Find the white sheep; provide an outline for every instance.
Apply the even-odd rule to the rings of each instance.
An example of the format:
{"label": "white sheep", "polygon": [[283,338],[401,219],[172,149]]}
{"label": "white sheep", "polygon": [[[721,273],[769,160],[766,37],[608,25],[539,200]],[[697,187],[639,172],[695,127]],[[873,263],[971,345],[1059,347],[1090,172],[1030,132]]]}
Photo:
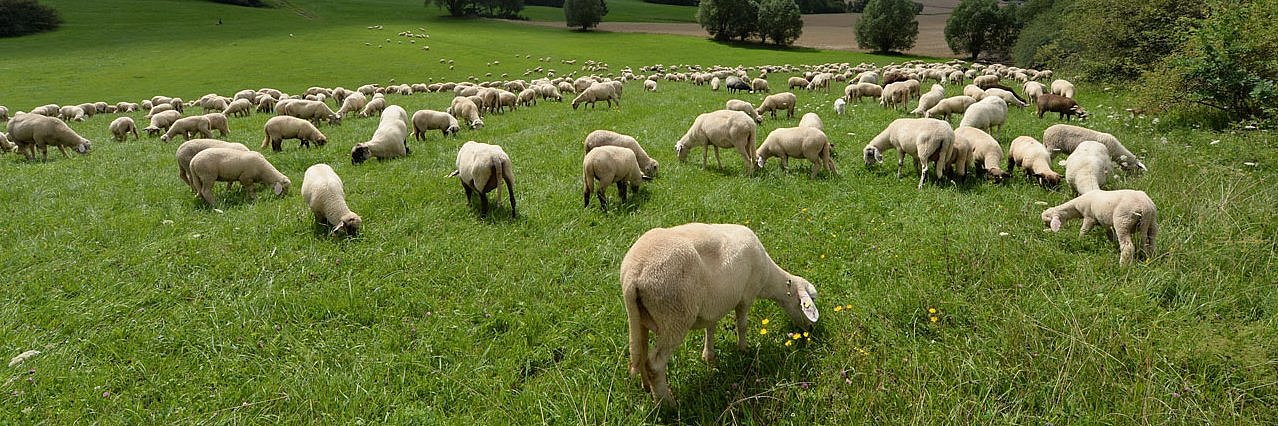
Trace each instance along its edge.
{"label": "white sheep", "polygon": [[606,145],[596,147],[586,153],[583,162],[583,207],[589,207],[591,194],[596,193],[599,200],[601,210],[606,210],[606,199],[605,194],[608,187],[615,183],[618,189],[620,199],[624,203],[627,198],[627,189],[637,193],[643,180],[648,180],[652,178],[643,174],[634,151],[623,147]]}
{"label": "white sheep", "polygon": [[790,92],[783,92],[771,95],[764,98],[760,105],[756,110],[758,114],[769,113],[772,118],[776,118],[776,112],[780,110],[785,110],[788,114],[788,118],[793,118],[797,104],[797,96]]}
{"label": "white sheep", "polygon": [[763,117],[755,109],[751,103],[737,99],[731,99],[727,101],[726,100],[725,109],[743,112],[752,117],[756,123],[763,123]]}
{"label": "white sheep", "polygon": [[333,227],[329,232],[329,236],[340,231],[349,236],[356,236],[362,225],[362,220],[360,216],[350,210],[346,202],[344,188],[342,180],[329,165],[321,163],[313,165],[306,169],[301,188],[301,196],[314,215],[317,222],[324,225]]}
{"label": "white sheep", "polygon": [[531,106],[535,106],[537,102],[537,91],[533,88],[527,88],[522,90],[521,90],[517,97],[517,102],[521,105],[527,107]]}
{"label": "white sheep", "polygon": [[1030,136],[1020,136],[1013,140],[1008,153],[1007,164],[1007,173],[1011,174],[1017,165],[1025,169],[1027,177],[1034,177],[1039,184],[1045,187],[1053,187],[1059,184],[1061,176],[1050,168],[1050,155],[1046,147]]}
{"label": "white sheep", "polygon": [[409,118],[405,110],[397,105],[392,105],[385,108],[382,112],[379,124],[370,140],[354,146],[351,153],[353,164],[360,164],[372,156],[380,160],[405,156],[412,152],[407,146],[408,126]]}
{"label": "white sheep", "polygon": [[253,110],[253,106],[250,100],[240,98],[242,99],[235,99],[220,112],[226,116],[241,116],[246,117],[251,115]]}
{"label": "white sheep", "polygon": [[48,104],[32,109],[30,113],[40,115],[51,117],[57,117],[60,115],[61,107],[56,104]]}
{"label": "white sheep", "polygon": [[17,145],[11,142],[8,138],[7,134],[3,133],[0,133],[0,152],[8,152],[17,150]]}
{"label": "white sheep", "polygon": [[119,141],[123,141],[127,139],[127,134],[131,132],[134,136],[135,140],[139,138],[138,132],[134,120],[129,117],[118,117],[109,124],[109,130],[113,136],[114,140]]}
{"label": "white sheep", "polygon": [[823,130],[823,123],[818,114],[811,112],[804,114],[801,118],[798,127],[811,127]]}
{"label": "white sheep", "polygon": [[1027,104],[1021,100],[1017,98],[1015,94],[1010,91],[999,88],[990,88],[985,90],[985,94],[984,97],[997,97],[1005,101],[1007,105],[1015,106],[1019,108],[1023,108],[1027,106]]}
{"label": "white sheep", "polygon": [[256,184],[261,183],[271,186],[276,197],[286,193],[291,183],[288,177],[281,173],[260,153],[253,151],[242,151],[230,148],[209,148],[199,152],[191,159],[189,176],[200,197],[212,207],[217,207],[217,201],[212,192],[213,185],[218,181],[229,182],[238,182],[249,191],[250,198],[256,198]]}
{"label": "white sheep", "polygon": [[368,101],[358,115],[361,117],[369,117],[376,114],[380,114],[387,106],[385,98],[383,94],[378,94]]}
{"label": "white sheep", "polygon": [[837,115],[844,115],[846,108],[846,101],[842,98],[837,98],[834,102],[833,106]]}
{"label": "white sheep", "polygon": [[457,134],[460,130],[459,123],[456,118],[448,113],[426,109],[416,111],[412,117],[413,132],[414,136],[417,140],[424,140],[426,132],[430,130],[440,130],[445,137],[451,134]]}
{"label": "white sheep", "polygon": [[22,153],[27,160],[34,160],[34,149],[40,149],[43,161],[47,161],[47,146],[56,146],[65,158],[69,158],[65,148],[70,147],[80,154],[87,154],[91,147],[92,143],[74,131],[63,121],[53,117],[30,113],[19,112],[12,118],[7,127],[9,141],[17,146],[18,151]]}
{"label": "white sheep", "polygon": [[4,106],[0,106],[0,122],[7,122],[10,118],[9,112],[8,108]]}
{"label": "white sheep", "polygon": [[744,171],[748,174],[753,174],[755,143],[757,125],[746,113],[729,110],[719,110],[701,114],[695,119],[691,127],[679,140],[675,146],[679,160],[685,161],[690,150],[697,146],[705,146],[702,168],[705,168],[708,158],[708,153],[711,146],[715,147],[717,165],[722,168],[718,148],[735,148],[745,162]]}
{"label": "white sheep", "polygon": [[[692,223],[669,228],[655,228],[643,234],[630,248],[621,263],[620,280],[628,319],[630,360],[628,369],[632,376],[638,375],[657,401],[672,405],[676,403],[667,381],[668,361],[691,329],[706,329],[702,358],[707,363],[714,363],[713,335],[718,322],[730,311],[735,312],[738,349],[745,350],[749,310],[757,297],[771,299],[781,306],[796,326],[807,330],[819,320],[819,312],[815,304],[816,288],[804,278],[786,272],[773,261],[754,232],[742,225]],[[655,342],[650,349],[649,333],[655,334]]]}
{"label": "white sheep", "polygon": [[182,134],[186,140],[191,140],[193,133],[199,133],[202,138],[212,138],[212,133],[210,127],[209,119],[204,116],[200,115],[196,116],[185,117],[177,120],[171,125],[166,133],[159,138],[166,142],[172,139],[175,135]]}
{"label": "white sheep", "polygon": [[792,128],[778,128],[769,133],[763,142],[756,151],[757,165],[761,170],[769,157],[780,157],[782,171],[788,171],[788,157],[800,157],[805,158],[812,163],[811,178],[816,178],[821,169],[828,169],[832,174],[837,174],[831,154],[832,148],[825,133],[818,127],[800,125]]}
{"label": "white sheep", "polygon": [[644,80],[643,84],[644,88],[646,91],[655,92],[657,91],[657,84],[655,81],[649,80]]}
{"label": "white sheep", "polygon": [[1046,87],[1041,83],[1034,81],[1028,81],[1023,84],[1023,89],[1029,101],[1029,103],[1036,104],[1038,97],[1046,92]]}
{"label": "white sheep", "polygon": [[489,209],[489,204],[487,193],[497,188],[500,181],[505,182],[509,196],[512,218],[517,217],[515,196],[513,190],[513,183],[514,177],[512,165],[509,157],[500,146],[468,141],[459,150],[456,162],[457,169],[448,176],[458,176],[464,189],[469,204],[473,193],[477,192],[481,202],[481,217],[487,216]]}
{"label": "white sheep", "polygon": [[788,78],[787,82],[789,91],[795,88],[806,88],[810,82],[803,77],[794,76]]}
{"label": "white sheep", "polygon": [[466,122],[471,129],[478,130],[483,128],[484,124],[480,116],[478,105],[472,100],[466,97],[456,96],[453,100],[447,112],[448,112],[460,121]]}
{"label": "white sheep", "polygon": [[610,109],[614,101],[620,106],[620,94],[615,90],[615,86],[603,83],[593,84],[580,92],[578,96],[572,101],[572,108],[576,110],[579,105],[585,103],[594,108],[596,102],[601,101],[606,101]]}
{"label": "white sheep", "polygon": [[1071,82],[1061,79],[1057,79],[1050,84],[1051,94],[1054,94],[1070,98],[1074,98],[1075,92],[1075,87]]}
{"label": "white sheep", "polygon": [[898,152],[898,165],[896,176],[900,178],[904,159],[907,154],[913,157],[916,170],[920,173],[918,188],[922,188],[926,176],[929,169],[928,162],[933,160],[937,178],[941,179],[946,163],[948,165],[955,137],[954,132],[946,121],[928,118],[896,119],[884,130],[869,142],[864,149],[864,156],[867,166],[883,162],[883,152],[895,148]]}
{"label": "white sheep", "polygon": [[933,84],[930,91],[920,97],[918,106],[915,110],[911,111],[911,114],[927,117],[927,111],[936,106],[939,102],[945,98],[944,87],[938,84]]}
{"label": "white sheep", "polygon": [[327,104],[321,101],[312,101],[301,99],[296,99],[279,102],[276,107],[276,114],[292,116],[308,120],[317,123],[322,120],[334,125],[340,125],[342,117],[337,115]]}
{"label": "white sheep", "polygon": [[83,122],[86,118],[86,112],[81,106],[64,106],[60,108],[59,114],[59,118],[65,121],[74,121]]}
{"label": "white sheep", "polygon": [[362,93],[357,91],[355,92],[351,92],[341,101],[341,105],[336,113],[337,114],[343,117],[352,113],[359,113],[365,107],[368,102],[368,98]]}
{"label": "white sheep", "polygon": [[1065,180],[1076,193],[1080,195],[1091,191],[1103,189],[1111,171],[1112,164],[1108,150],[1105,145],[1095,141],[1084,141],[1078,145],[1065,161]]}
{"label": "white sheep", "polygon": [[1083,141],[1090,140],[1099,142],[1105,145],[1112,159],[1120,165],[1125,171],[1147,170],[1146,166],[1130,151],[1111,134],[1066,124],[1059,124],[1048,127],[1044,132],[1043,142],[1052,155],[1072,153],[1076,146]]}
{"label": "white sheep", "polygon": [[172,124],[179,119],[182,118],[181,113],[173,110],[168,110],[149,117],[149,125],[144,129],[148,134],[149,137],[159,136],[162,132],[167,131]]}
{"label": "white sheep", "polygon": [[1006,122],[1007,116],[1007,104],[1003,99],[996,96],[989,96],[973,104],[967,108],[960,123],[959,127],[974,127],[985,131],[992,134]]}
{"label": "white sheep", "polygon": [[[213,148],[226,148],[244,151],[250,150],[243,145],[238,143],[228,142],[215,139],[190,139],[179,146],[175,152],[175,156],[179,170],[179,177],[191,188],[193,192],[198,194],[198,188],[194,185],[190,176],[190,164],[193,157],[200,152],[206,149]],[[227,189],[229,190],[233,182],[227,182]]]}
{"label": "white sheep", "polygon": [[[145,118],[149,118],[166,111],[176,111],[176,110],[172,105],[167,103],[164,103],[153,106],[149,111],[148,114],[143,117]],[[182,111],[177,111],[180,115],[181,112]]]}
{"label": "white sheep", "polygon": [[269,144],[274,152],[282,151],[282,140],[287,139],[299,139],[301,145],[310,148],[311,142],[321,146],[326,145],[327,139],[324,134],[320,132],[316,126],[307,120],[290,116],[276,116],[267,120],[263,128],[265,136],[259,149],[263,149]]}
{"label": "white sheep", "polygon": [[712,78],[710,82],[711,90],[713,91],[717,91],[719,90],[721,86],[721,82],[720,78],[716,76]]}
{"label": "white sheep", "polygon": [[1096,225],[1100,225],[1106,228],[1107,234],[1112,240],[1116,239],[1120,248],[1120,265],[1130,265],[1135,257],[1135,246],[1133,237],[1143,238],[1143,255],[1147,258],[1152,257],[1156,251],[1157,219],[1157,208],[1146,192],[1134,190],[1094,190],[1081,195],[1060,205],[1043,210],[1040,220],[1054,232],[1059,231],[1064,222],[1074,218],[1082,218],[1083,222],[1079,232],[1080,237]]}
{"label": "white sheep", "polygon": [[1000,167],[1004,156],[1001,146],[992,136],[982,130],[970,127],[961,127],[955,130],[956,146],[961,139],[970,150],[969,157],[977,170],[983,172],[986,178],[1000,184],[1006,178],[1006,174]]}
{"label": "white sheep", "polygon": [[928,109],[923,116],[926,118],[939,118],[944,120],[948,120],[951,114],[961,114],[965,112],[967,108],[976,103],[977,99],[965,95],[961,95],[943,99],[934,106]]}
{"label": "white sheep", "polygon": [[975,85],[966,85],[963,90],[963,94],[966,96],[969,96],[978,101],[985,97],[985,91],[979,87]]}
{"label": "white sheep", "polygon": [[880,105],[883,107],[893,109],[906,106],[910,96],[910,87],[903,82],[895,82],[889,84],[883,88],[880,97]]}
{"label": "white sheep", "polygon": [[225,138],[229,133],[229,129],[227,116],[219,112],[213,112],[202,115],[209,120],[210,130],[218,130],[221,137]]}
{"label": "white sheep", "polygon": [[630,136],[606,130],[596,130],[588,134],[584,141],[585,152],[589,153],[592,149],[602,146],[616,146],[631,149],[634,153],[637,161],[644,175],[655,178],[659,164],[657,160],[651,158],[637,141],[636,139]]}

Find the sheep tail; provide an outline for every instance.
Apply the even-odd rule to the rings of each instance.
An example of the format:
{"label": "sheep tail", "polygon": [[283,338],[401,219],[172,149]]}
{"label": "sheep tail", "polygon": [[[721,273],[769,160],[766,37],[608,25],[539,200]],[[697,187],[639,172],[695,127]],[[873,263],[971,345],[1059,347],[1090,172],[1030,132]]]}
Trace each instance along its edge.
{"label": "sheep tail", "polygon": [[628,320],[630,361],[629,368],[630,374],[634,375],[639,374],[644,376],[644,384],[648,383],[647,377],[649,373],[647,366],[649,344],[648,340],[649,328],[645,325],[652,324],[651,316],[643,305],[636,288],[629,286],[625,286],[623,294]]}

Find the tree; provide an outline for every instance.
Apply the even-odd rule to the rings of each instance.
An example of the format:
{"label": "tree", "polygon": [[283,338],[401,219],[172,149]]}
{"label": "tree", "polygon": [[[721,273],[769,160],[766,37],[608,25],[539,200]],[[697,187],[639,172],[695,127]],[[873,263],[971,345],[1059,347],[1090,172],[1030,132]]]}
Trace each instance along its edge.
{"label": "tree", "polygon": [[734,39],[744,40],[757,32],[758,16],[758,4],[753,0],[702,0],[696,15],[698,23],[716,40],[724,41]]}
{"label": "tree", "polygon": [[897,52],[907,50],[914,46],[918,35],[918,23],[915,17],[916,5],[908,0],[870,0],[855,27],[857,41],[859,48],[867,48],[877,52]]}
{"label": "tree", "polygon": [[944,30],[947,43],[954,53],[969,53],[971,60],[975,61],[981,53],[995,51],[1006,52],[1014,40],[1019,29],[1015,7],[1000,8],[996,0],[962,0],[952,13]]}
{"label": "tree", "polygon": [[432,3],[441,8],[447,9],[450,15],[454,17],[460,17],[468,14],[468,6],[471,2],[468,0],[424,0],[427,5],[432,4]]}
{"label": "tree", "polygon": [[608,12],[605,0],[565,0],[563,8],[567,26],[572,27],[580,27],[584,31],[596,26]]}
{"label": "tree", "polygon": [[763,42],[767,42],[769,38],[776,44],[784,46],[789,45],[802,34],[803,22],[799,7],[794,0],[761,0],[758,7],[758,32]]}
{"label": "tree", "polygon": [[12,37],[54,30],[63,22],[55,9],[38,3],[34,0],[0,0],[0,37]]}

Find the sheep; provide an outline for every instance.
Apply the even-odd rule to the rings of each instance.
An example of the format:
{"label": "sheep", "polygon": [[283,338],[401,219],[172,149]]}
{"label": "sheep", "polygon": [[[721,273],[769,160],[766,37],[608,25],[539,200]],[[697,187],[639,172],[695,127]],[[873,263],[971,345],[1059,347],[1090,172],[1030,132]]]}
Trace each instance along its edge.
{"label": "sheep", "polygon": [[574,94],[578,92],[575,86],[571,82],[563,81],[558,83],[556,87],[560,92],[569,93],[574,93]]}
{"label": "sheep", "polygon": [[898,107],[905,107],[908,102],[910,87],[901,82],[890,84],[884,87],[881,93],[880,100],[880,105],[886,108],[895,109]]}
{"label": "sheep", "polygon": [[[605,194],[607,187],[615,183],[617,187],[622,203],[627,200],[627,188],[637,193],[643,180],[652,179],[643,173],[639,165],[635,152],[624,147],[604,145],[596,147],[587,152],[583,161],[583,207],[589,207],[591,194],[596,193],[599,200],[601,210],[606,211],[606,199]],[[597,192],[595,181],[598,181]]]}
{"label": "sheep", "polygon": [[1059,174],[1053,171],[1050,166],[1050,154],[1045,146],[1029,136],[1020,136],[1012,141],[1007,158],[1007,174],[1011,174],[1018,164],[1025,169],[1026,176],[1035,178],[1040,185],[1046,187],[1054,187],[1059,184],[1061,178]]}
{"label": "sheep", "polygon": [[34,108],[30,113],[51,117],[57,117],[60,115],[61,107],[55,104],[49,104]]}
{"label": "sheep", "polygon": [[606,130],[596,130],[588,134],[584,141],[585,150],[588,154],[594,148],[602,146],[615,146],[627,148],[633,151],[637,161],[644,175],[650,177],[656,177],[659,164],[656,160],[651,158],[637,141],[636,139],[630,136]]}
{"label": "sheep", "polygon": [[983,89],[999,83],[999,77],[995,75],[983,75],[973,78],[973,85],[977,86]]}
{"label": "sheep", "polygon": [[969,139],[960,136],[960,131],[967,129],[983,133],[979,129],[975,129],[970,127],[960,127],[955,130],[955,138],[951,150],[948,163],[944,165],[947,171],[953,176],[961,178],[966,177],[967,168],[971,162],[973,154],[973,145]]}
{"label": "sheep", "polygon": [[92,143],[74,131],[64,122],[56,118],[32,113],[24,113],[18,112],[10,121],[7,128],[9,141],[17,146],[18,151],[29,161],[34,159],[34,149],[40,149],[43,161],[47,161],[47,147],[51,145],[56,146],[65,158],[69,158],[65,148],[70,147],[82,155],[87,154],[91,147]]}
{"label": "sheep", "polygon": [[729,76],[725,81],[726,90],[730,92],[735,91],[751,91],[751,85],[748,83],[735,76]]}
{"label": "sheep", "polygon": [[175,135],[182,134],[186,140],[190,140],[193,133],[199,133],[204,138],[212,138],[212,133],[210,127],[209,119],[201,115],[186,117],[177,120],[171,125],[166,133],[160,137],[161,141],[167,142],[172,139]]}
{"label": "sheep", "polygon": [[428,130],[440,130],[445,137],[451,134],[457,134],[460,130],[459,123],[455,117],[447,113],[428,109],[426,110],[419,110],[414,113],[412,117],[413,133],[415,138],[420,141],[425,139],[425,135]]}
{"label": "sheep", "polygon": [[964,87],[963,93],[965,96],[969,96],[979,101],[985,97],[985,91],[975,85],[968,85]]}
{"label": "sheep", "polygon": [[922,188],[926,175],[929,170],[928,161],[934,161],[937,179],[941,179],[946,163],[948,165],[955,137],[954,132],[946,121],[928,118],[896,119],[884,130],[869,142],[864,149],[864,156],[867,166],[883,162],[883,152],[889,149],[896,149],[898,153],[898,166],[896,175],[899,180],[905,156],[909,155],[913,157],[915,166],[920,173],[918,188]]}
{"label": "sheep", "polygon": [[497,104],[497,112],[501,113],[508,108],[510,111],[514,111],[518,107],[517,95],[509,91],[497,89],[496,93],[498,97]]}
{"label": "sheep", "polygon": [[995,96],[990,96],[979,101],[967,108],[960,123],[960,127],[966,126],[978,128],[992,134],[995,129],[999,129],[1006,122],[1007,116],[1007,104],[1003,99]]}
{"label": "sheep", "polygon": [[803,77],[795,76],[793,77],[789,77],[787,81],[788,85],[788,90],[792,90],[797,87],[798,88],[806,88],[810,82]]}
{"label": "sheep", "polygon": [[944,87],[938,84],[933,84],[929,92],[920,96],[918,107],[914,110],[910,113],[927,117],[927,111],[938,104],[942,100],[945,98]]}
{"label": "sheep", "polygon": [[541,85],[534,85],[533,88],[541,99],[553,99],[556,101],[562,101],[562,97],[558,89],[554,85],[546,84]]}
{"label": "sheep", "polygon": [[1094,190],[1079,196],[1060,205],[1049,208],[1042,212],[1040,220],[1054,232],[1058,232],[1064,222],[1074,218],[1082,218],[1083,222],[1079,234],[1082,238],[1090,229],[1099,224],[1105,228],[1111,240],[1117,240],[1120,250],[1120,265],[1130,265],[1135,257],[1134,237],[1143,239],[1143,254],[1147,259],[1153,256],[1156,250],[1157,220],[1157,209],[1153,202],[1145,192],[1136,190]]}
{"label": "sheep", "polygon": [[717,165],[722,168],[718,147],[735,148],[744,160],[746,174],[753,174],[754,161],[752,159],[755,149],[755,141],[757,125],[749,116],[742,112],[729,110],[718,110],[699,115],[685,134],[677,141],[675,148],[680,162],[685,161],[690,150],[697,146],[705,146],[702,168],[705,168],[708,158],[708,153],[711,146],[715,147]]}
{"label": "sheep", "polygon": [[202,115],[209,120],[210,130],[218,130],[221,137],[225,138],[229,133],[229,129],[227,116],[219,112],[214,112]]}
{"label": "sheep", "polygon": [[17,146],[9,140],[7,135],[4,133],[0,133],[0,152],[4,152],[15,151],[17,148]]}
{"label": "sheep", "polygon": [[197,101],[201,106],[205,112],[224,111],[229,105],[228,101],[224,98],[215,96],[210,98],[204,99],[201,101]]}
{"label": "sheep", "polygon": [[1120,165],[1125,171],[1147,170],[1146,166],[1132,153],[1119,142],[1113,135],[1077,126],[1062,124],[1058,124],[1049,127],[1044,131],[1043,140],[1044,144],[1050,152],[1052,156],[1072,153],[1076,146],[1083,141],[1088,140],[1098,141],[1106,146],[1112,159]]}
{"label": "sheep", "polygon": [[719,90],[721,85],[721,81],[719,77],[718,78],[717,76],[712,78],[710,82],[711,90],[713,91],[717,91]]}
{"label": "sheep", "polygon": [[752,104],[738,99],[729,99],[725,105],[725,109],[743,112],[752,117],[756,123],[763,123],[763,117],[755,109]]}
{"label": "sheep", "polygon": [[844,115],[846,108],[846,101],[842,98],[836,98],[833,105],[837,115]]}
{"label": "sheep", "polygon": [[778,128],[769,133],[756,152],[757,165],[761,170],[769,157],[780,157],[782,171],[788,171],[788,157],[804,157],[812,163],[811,178],[816,178],[821,169],[827,169],[833,174],[837,174],[831,155],[832,148],[825,133],[817,126],[805,126],[801,124],[799,127],[787,128]]}
{"label": "sheep", "polygon": [[[166,111],[175,111],[177,110],[170,104],[165,103],[156,105],[149,110],[148,114],[143,117],[145,118],[149,118],[156,115]],[[177,111],[180,115],[181,112],[182,111]]]}
{"label": "sheep", "polygon": [[845,99],[850,102],[858,102],[862,99],[867,97],[872,98],[877,98],[881,97],[883,89],[881,86],[870,82],[860,82],[862,83],[850,84],[845,88]]}
{"label": "sheep", "polygon": [[[1003,158],[1003,150],[997,141],[987,133],[978,129],[970,127],[959,127],[955,132],[955,145],[959,145],[961,140],[969,150],[967,155],[978,170],[984,174],[986,178],[996,183],[1000,183],[1004,181],[1007,175],[999,166]],[[963,161],[965,166],[967,161]]]}
{"label": "sheep", "polygon": [[939,117],[944,120],[948,120],[951,114],[961,114],[965,112],[968,107],[977,102],[975,98],[965,95],[961,95],[943,99],[934,106],[928,109],[923,116],[926,118],[934,118]]}
{"label": "sheep", "polygon": [[801,118],[798,127],[811,127],[823,130],[823,123],[818,114],[811,112],[804,114]]}
{"label": "sheep", "polygon": [[468,204],[470,203],[472,194],[477,192],[481,202],[481,217],[486,217],[489,211],[489,204],[487,193],[498,187],[499,179],[504,180],[509,196],[512,218],[517,217],[515,199],[513,189],[514,174],[510,159],[500,146],[468,141],[459,149],[456,162],[457,169],[448,176],[458,176],[464,189]]}
{"label": "sheep", "polygon": [[594,84],[582,91],[572,102],[572,106],[574,110],[581,104],[588,103],[593,109],[596,101],[607,101],[610,109],[615,100],[619,107],[620,103],[619,96],[614,87],[607,84]]}
{"label": "sheep", "polygon": [[343,116],[353,113],[360,113],[368,102],[368,98],[363,93],[356,91],[348,94],[342,101],[337,114]]}
{"label": "sheep", "polygon": [[257,102],[258,106],[257,111],[265,113],[274,111],[279,101],[276,99],[265,94],[264,94],[258,98]]}
{"label": "sheep", "polygon": [[1074,115],[1078,115],[1080,120],[1088,118],[1088,114],[1074,99],[1054,94],[1042,94],[1037,97],[1036,105],[1038,117],[1041,119],[1044,113],[1049,112],[1059,112],[1059,118],[1069,121]]}
{"label": "sheep", "polygon": [[448,112],[460,121],[466,122],[471,129],[476,130],[482,129],[484,124],[479,114],[479,107],[473,101],[466,97],[459,96],[454,98]]}
{"label": "sheep", "polygon": [[[809,330],[818,320],[819,313],[814,301],[818,290],[804,278],[788,273],[773,261],[754,232],[742,225],[692,223],[669,228],[655,228],[643,234],[626,253],[620,268],[620,279],[628,320],[630,358],[628,368],[632,376],[640,376],[643,384],[660,404],[676,404],[667,381],[668,361],[691,329],[706,329],[702,359],[709,364],[714,364],[713,335],[717,324],[731,309],[735,311],[738,350],[745,350],[748,312],[757,297],[771,299],[781,306],[796,326]],[[649,347],[649,332],[656,335],[653,347]]]}
{"label": "sheep", "polygon": [[334,226],[328,233],[331,235],[340,231],[351,237],[357,236],[362,224],[362,220],[360,216],[350,210],[346,202],[344,189],[342,180],[329,165],[321,163],[310,166],[305,171],[301,188],[301,196],[314,215],[317,222],[326,226]]}
{"label": "sheep", "polygon": [[1075,92],[1075,87],[1071,82],[1061,79],[1057,79],[1051,83],[1050,87],[1051,91],[1051,94],[1062,96],[1069,98],[1074,98]]}
{"label": "sheep", "polygon": [[167,110],[150,117],[150,124],[143,130],[147,131],[149,137],[159,136],[162,132],[167,131],[174,122],[181,118],[181,113],[171,110]]}
{"label": "sheep", "polygon": [[1082,141],[1068,157],[1065,162],[1066,171],[1064,177],[1066,181],[1078,196],[1091,191],[1103,189],[1111,171],[1112,164],[1108,150],[1105,145],[1095,141]]}
{"label": "sheep", "polygon": [[751,92],[770,92],[769,84],[767,80],[762,78],[756,78],[751,81]]}
{"label": "sheep", "polygon": [[652,92],[656,92],[657,90],[657,84],[655,81],[649,80],[644,80],[643,84],[644,88],[644,90]]}
{"label": "sheep", "polygon": [[1028,81],[1023,84],[1023,89],[1030,103],[1037,104],[1038,97],[1044,94],[1046,89],[1044,85],[1035,81]]}
{"label": "sheep", "polygon": [[797,96],[790,92],[782,92],[776,94],[770,95],[764,98],[760,105],[756,110],[760,115],[766,112],[770,113],[772,118],[776,118],[776,111],[781,110],[786,110],[788,114],[788,118],[793,118],[797,104]]}
{"label": "sheep", "polygon": [[281,101],[277,106],[277,113],[304,119],[317,123],[322,120],[334,125],[340,125],[342,117],[333,112],[324,102],[318,101],[311,101],[299,99],[286,102]]}
{"label": "sheep", "polygon": [[273,193],[279,197],[286,193],[291,183],[288,177],[281,173],[260,153],[253,151],[242,151],[231,148],[207,148],[194,155],[190,163],[189,176],[200,197],[211,207],[217,208],[217,201],[212,192],[213,185],[218,181],[229,182],[238,182],[249,191],[250,198],[256,198],[256,187],[258,183],[263,183],[272,187]]}
{"label": "sheep", "polygon": [[95,115],[98,111],[95,103],[84,103],[76,106],[83,111],[83,115],[82,119],[76,121],[82,121]]}
{"label": "sheep", "polygon": [[989,97],[994,96],[1004,100],[1006,104],[1022,108],[1027,106],[1027,104],[1019,99],[1013,92],[998,88],[990,88],[985,90],[985,93],[984,97]]}
{"label": "sheep", "polygon": [[276,116],[267,120],[263,128],[265,136],[259,149],[263,149],[269,144],[274,152],[282,152],[282,140],[287,139],[299,139],[301,145],[309,148],[312,142],[323,147],[327,141],[325,135],[318,130],[315,125],[306,120],[290,116]]}
{"label": "sheep", "polygon": [[65,121],[76,121],[83,122],[86,118],[86,113],[84,109],[79,106],[64,106],[60,108],[58,117]]}
{"label": "sheep", "polygon": [[[194,193],[198,194],[198,188],[192,182],[190,175],[190,166],[192,158],[197,154],[202,151],[209,148],[228,148],[243,151],[250,150],[242,144],[212,139],[190,139],[179,146],[176,151],[175,156],[179,170],[179,176],[191,189]],[[227,189],[229,190],[232,182],[227,182]]]}
{"label": "sheep", "polygon": [[251,115],[253,108],[252,103],[247,99],[235,99],[222,110],[221,113],[227,116],[241,116],[246,117]]}
{"label": "sheep", "polygon": [[8,108],[4,106],[0,106],[0,122],[5,122],[9,121],[10,117]]}
{"label": "sheep", "polygon": [[409,119],[405,110],[397,105],[391,105],[383,110],[379,124],[369,141],[357,144],[353,148],[351,153],[352,159],[352,164],[359,164],[365,161],[371,156],[381,160],[404,156],[412,153],[407,146],[408,125]]}
{"label": "sheep", "polygon": [[134,120],[129,117],[118,117],[109,124],[109,131],[112,133],[114,140],[121,142],[127,140],[127,134],[131,132],[134,136],[135,140],[139,138],[138,132]]}
{"label": "sheep", "polygon": [[379,94],[374,96],[371,100],[367,102],[363,109],[357,114],[361,117],[369,117],[375,114],[380,114],[386,107],[386,101],[383,95]]}
{"label": "sheep", "polygon": [[527,107],[531,106],[535,106],[537,102],[537,93],[535,89],[531,88],[528,88],[521,90],[517,97],[517,102],[521,105]]}

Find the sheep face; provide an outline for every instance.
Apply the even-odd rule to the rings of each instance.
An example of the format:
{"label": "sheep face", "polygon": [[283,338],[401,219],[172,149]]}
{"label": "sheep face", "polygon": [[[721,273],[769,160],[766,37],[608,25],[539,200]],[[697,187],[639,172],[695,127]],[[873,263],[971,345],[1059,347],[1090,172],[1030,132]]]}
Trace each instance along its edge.
{"label": "sheep face", "polygon": [[331,235],[340,231],[349,237],[356,237],[362,224],[362,220],[358,215],[353,212],[349,212],[343,216],[339,222],[330,233]]}
{"label": "sheep face", "polygon": [[818,321],[819,313],[814,302],[817,292],[815,287],[805,279],[796,276],[786,282],[786,296],[781,305],[795,325],[805,330],[809,329]]}
{"label": "sheep face", "polygon": [[864,157],[867,168],[868,167],[882,162],[884,158],[882,154],[877,147],[869,146],[864,149]]}
{"label": "sheep face", "polygon": [[1058,233],[1062,226],[1062,222],[1059,214],[1055,208],[1050,208],[1043,211],[1041,215],[1041,219],[1046,227],[1050,228],[1051,231]]}
{"label": "sheep face", "polygon": [[362,144],[358,144],[353,148],[351,156],[352,156],[352,164],[357,165],[362,163],[368,160],[371,155],[370,149],[366,146]]}
{"label": "sheep face", "polygon": [[454,124],[447,127],[444,131],[445,136],[458,133],[460,131],[460,127],[459,126]]}
{"label": "sheep face", "polygon": [[273,185],[273,193],[277,196],[282,196],[287,194],[288,190],[291,185],[291,182],[286,176],[283,180],[275,182]]}
{"label": "sheep face", "polygon": [[682,140],[676,143],[675,147],[679,161],[683,162],[686,161],[690,149]]}

